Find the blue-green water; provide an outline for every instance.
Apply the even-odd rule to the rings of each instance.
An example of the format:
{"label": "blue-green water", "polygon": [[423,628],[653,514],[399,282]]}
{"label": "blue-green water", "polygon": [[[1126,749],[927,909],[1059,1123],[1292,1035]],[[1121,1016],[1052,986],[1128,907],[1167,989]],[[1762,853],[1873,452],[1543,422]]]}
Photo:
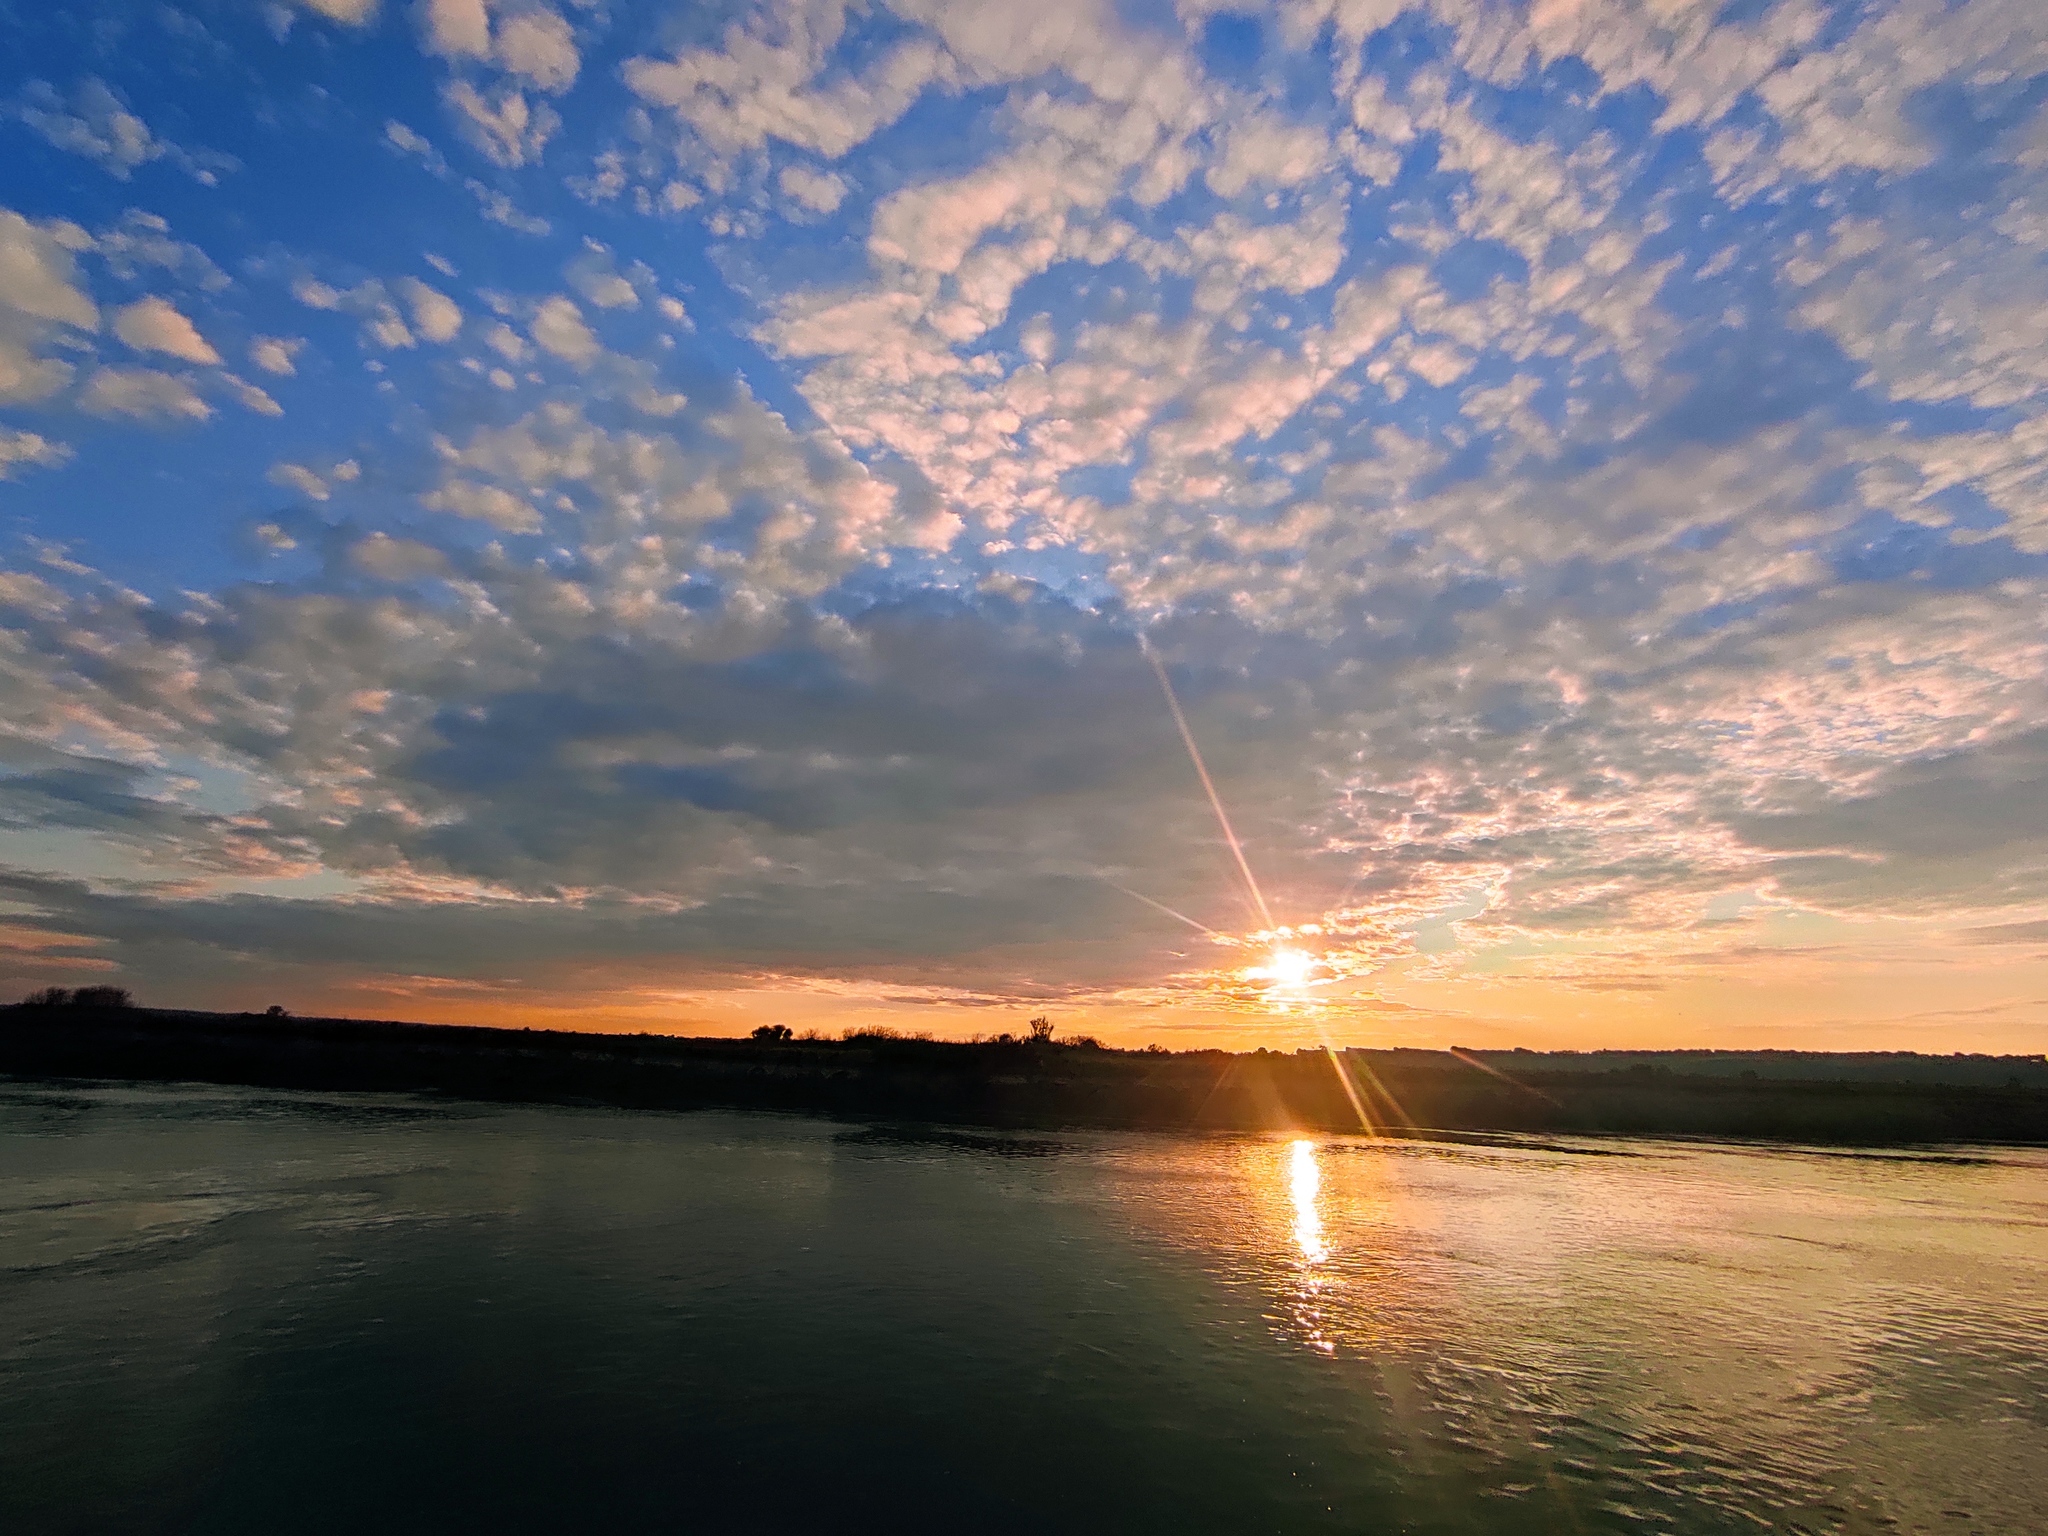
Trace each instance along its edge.
{"label": "blue-green water", "polygon": [[1659,1143],[1447,1145],[1125,1136],[957,1137],[767,1117],[632,1114],[188,1087],[0,1085],[0,1531],[1325,1532],[2048,1532],[2048,1156],[1857,1158]]}

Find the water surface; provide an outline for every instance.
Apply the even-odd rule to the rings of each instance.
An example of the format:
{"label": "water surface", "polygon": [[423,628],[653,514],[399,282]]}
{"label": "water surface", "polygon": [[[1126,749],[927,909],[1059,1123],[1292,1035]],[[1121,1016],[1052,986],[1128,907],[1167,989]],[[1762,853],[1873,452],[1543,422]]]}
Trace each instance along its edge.
{"label": "water surface", "polygon": [[193,1087],[0,1085],[0,1529],[25,1531],[1356,1532],[2048,1531],[2048,1154],[1849,1156],[1651,1142],[1434,1144],[1098,1135],[1005,1137],[726,1114],[656,1115]]}

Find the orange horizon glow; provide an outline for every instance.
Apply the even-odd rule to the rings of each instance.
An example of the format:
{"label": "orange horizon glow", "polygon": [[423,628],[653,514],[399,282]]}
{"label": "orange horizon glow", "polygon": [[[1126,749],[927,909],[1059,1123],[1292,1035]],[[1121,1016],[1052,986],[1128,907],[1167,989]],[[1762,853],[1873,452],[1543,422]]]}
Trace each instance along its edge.
{"label": "orange horizon glow", "polygon": [[[876,978],[706,975],[665,985],[645,976],[600,989],[575,978],[517,981],[386,975],[146,989],[138,1001],[166,1006],[258,1011],[275,1002],[298,1014],[613,1033],[738,1036],[769,1022],[828,1036],[877,1027],[957,1041],[1022,1030],[1029,1016],[1049,1014],[1060,1036],[1091,1035],[1111,1046],[1233,1050],[1368,1047],[1579,1049],[1886,1050],[2036,1055],[2048,1052],[2048,1028],[2030,999],[2048,995],[2048,960],[2034,958],[1995,970],[1958,968],[1933,947],[1910,960],[1878,943],[1856,955],[1764,957],[1740,966],[1703,967],[1640,987],[1587,987],[1541,973],[1440,974],[1414,961],[1308,988],[1280,987],[1237,966],[1144,988],[1038,989],[1023,995]],[[54,976],[77,984],[97,975]]]}

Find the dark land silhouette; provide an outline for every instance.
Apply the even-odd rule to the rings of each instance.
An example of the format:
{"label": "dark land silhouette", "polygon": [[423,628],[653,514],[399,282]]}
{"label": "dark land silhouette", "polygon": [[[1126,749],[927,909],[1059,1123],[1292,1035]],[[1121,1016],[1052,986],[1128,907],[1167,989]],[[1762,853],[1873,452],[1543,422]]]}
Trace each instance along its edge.
{"label": "dark land silhouette", "polygon": [[148,1009],[92,993],[74,998],[47,995],[0,1010],[0,1074],[203,1082],[313,1090],[425,1091],[487,1100],[589,1103],[637,1109],[736,1108],[997,1128],[1359,1132],[1363,1120],[1381,1134],[1475,1131],[1737,1137],[1848,1145],[1984,1142],[2048,1143],[2048,1060],[2039,1057],[1925,1056],[1905,1053],[1444,1051],[1416,1049],[1274,1052],[1123,1050],[1055,1039],[1042,1019],[1020,1037],[956,1043],[867,1032],[843,1039],[796,1038],[777,1026],[748,1039],[605,1034],[321,1018]]}

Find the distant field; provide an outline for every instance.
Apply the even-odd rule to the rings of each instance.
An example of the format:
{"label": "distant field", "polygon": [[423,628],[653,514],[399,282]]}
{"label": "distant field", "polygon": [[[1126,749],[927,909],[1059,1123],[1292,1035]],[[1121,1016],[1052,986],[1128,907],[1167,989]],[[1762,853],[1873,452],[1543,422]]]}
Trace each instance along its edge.
{"label": "distant field", "polygon": [[952,1043],[888,1037],[778,1041],[606,1035],[322,1019],[25,1005],[0,1009],[0,1071],[16,1075],[206,1081],[301,1089],[430,1091],[485,1099],[584,1102],[648,1109],[747,1108],[964,1125],[1252,1131],[1483,1131],[1743,1137],[1845,1145],[2048,1141],[2048,1064],[2040,1058],[1859,1053],[1313,1051],[1270,1053],[1124,1051],[1060,1043]]}

